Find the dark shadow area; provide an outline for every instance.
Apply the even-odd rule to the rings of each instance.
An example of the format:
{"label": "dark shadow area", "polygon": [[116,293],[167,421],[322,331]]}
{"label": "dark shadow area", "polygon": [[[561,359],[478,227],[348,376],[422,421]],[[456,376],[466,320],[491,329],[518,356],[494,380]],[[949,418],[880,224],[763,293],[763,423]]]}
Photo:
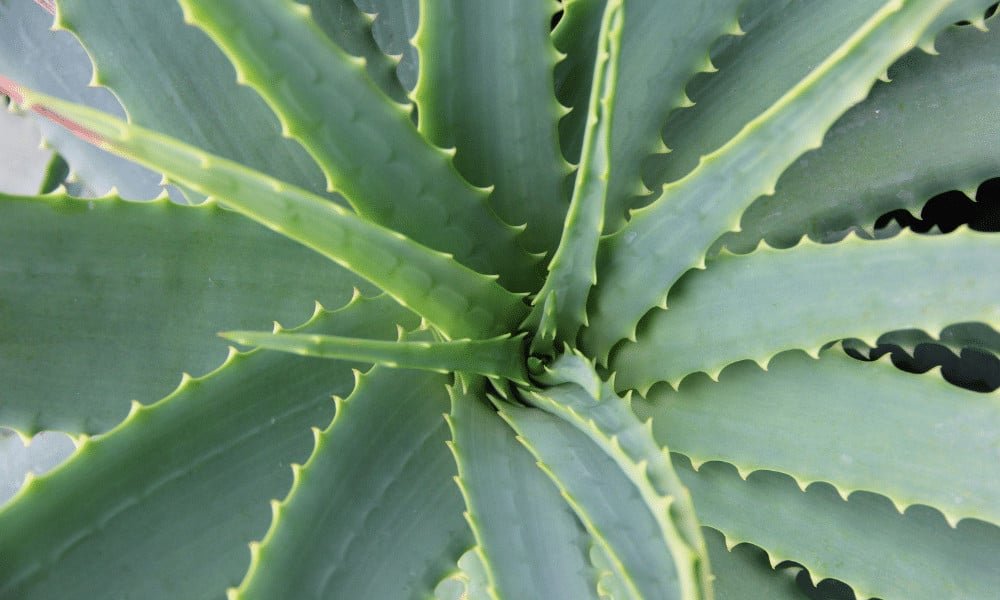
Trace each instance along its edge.
{"label": "dark shadow area", "polygon": [[875,229],[883,229],[895,223],[904,228],[908,228],[918,233],[928,233],[935,227],[943,233],[948,233],[963,225],[967,225],[973,230],[985,232],[1000,232],[1000,177],[985,181],[978,187],[975,201],[959,191],[950,191],[931,198],[922,209],[920,215],[916,216],[904,209],[893,211],[879,217],[875,224]]}

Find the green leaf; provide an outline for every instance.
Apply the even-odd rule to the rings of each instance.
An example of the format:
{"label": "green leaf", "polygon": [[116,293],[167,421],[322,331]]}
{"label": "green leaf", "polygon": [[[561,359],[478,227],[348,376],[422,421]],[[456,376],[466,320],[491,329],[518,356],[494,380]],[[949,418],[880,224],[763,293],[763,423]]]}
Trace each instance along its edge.
{"label": "green leaf", "polygon": [[419,20],[419,0],[354,0],[356,5],[367,13],[374,15],[373,34],[376,41],[384,53],[393,57],[399,62],[395,73],[406,90],[411,90],[415,87],[418,76],[418,54],[410,41],[417,31]]}
{"label": "green leaf", "polygon": [[450,389],[452,407],[448,420],[452,433],[451,446],[459,472],[458,484],[465,498],[468,519],[477,540],[475,555],[488,579],[490,598],[537,598],[577,600],[596,597],[589,585],[589,568],[586,550],[589,542],[585,532],[550,480],[536,465],[530,453],[518,443],[512,431],[489,405],[481,382],[472,384],[468,390]]}
{"label": "green leaf", "polygon": [[[264,535],[271,517],[267,501],[284,495],[293,481],[289,464],[304,460],[311,450],[310,427],[328,425],[335,409],[330,395],[348,395],[354,384],[353,372],[345,365],[274,353],[233,354],[222,367],[202,378],[188,379],[164,400],[150,407],[135,406],[127,419],[109,433],[92,439],[83,438],[75,454],[59,468],[28,483],[0,514],[0,597],[22,600],[58,598],[70,591],[84,598],[219,598],[244,575],[250,558],[247,543]],[[358,299],[340,311],[318,315],[309,325],[309,331],[345,335],[365,334],[390,339],[395,335],[394,317],[411,328],[416,320],[384,296],[376,300]]]}
{"label": "green leaf", "polygon": [[664,302],[667,291],[687,269],[702,266],[709,244],[723,233],[736,228],[740,212],[757,196],[771,193],[780,173],[803,152],[819,146],[824,132],[844,111],[865,98],[872,83],[894,60],[936,31],[937,20],[951,5],[944,0],[918,0],[887,3],[820,64],[722,147],[703,158],[696,169],[682,179],[666,186],[657,202],[634,213],[628,225],[613,236],[605,238],[598,259],[599,284],[591,298],[591,326],[582,333],[583,347],[603,361],[614,344],[633,335],[639,319],[650,309]]}
{"label": "green leaf", "polygon": [[[118,115],[125,115],[115,97],[106,90],[87,87],[92,71],[92,62],[75,38],[65,31],[51,31],[52,17],[39,3],[7,0],[0,2],[0,73],[23,82],[31,87]],[[122,158],[94,147],[54,123],[42,118],[36,118],[45,142],[66,158],[76,178],[95,194],[104,194],[114,187],[128,198],[152,198],[161,191],[158,183],[160,176]]]}
{"label": "green leaf", "polygon": [[663,140],[671,151],[649,163],[645,176],[651,186],[679,180],[698,166],[699,159],[723,146],[751,121],[766,111],[855,33],[881,7],[886,4],[886,0],[857,0],[835,3],[822,0],[746,0],[739,23],[745,35],[723,37],[711,52],[711,60],[718,71],[692,78],[686,90],[694,105],[671,113],[662,128]]}
{"label": "green leaf", "polygon": [[577,163],[580,157],[592,84],[597,47],[606,0],[563,0],[564,14],[552,33],[554,47],[565,56],[555,65],[554,74],[556,96],[562,105],[571,109],[559,124],[561,150],[570,163]]}
{"label": "green leaf", "polygon": [[[611,174],[611,144],[624,19],[621,0],[611,0],[606,7],[600,34],[600,49],[596,64],[582,154],[569,210],[557,250],[548,268],[549,273],[542,289],[533,301],[534,308],[527,324],[539,330],[539,339],[547,339],[554,326],[557,341],[574,342],[581,326],[587,323],[586,304],[591,287],[597,283],[595,259],[603,225],[609,178]],[[550,342],[539,350],[550,354]]]}
{"label": "green leaf", "polygon": [[462,499],[452,481],[456,470],[445,444],[449,432],[441,414],[448,409],[447,378],[438,374],[377,368],[360,377],[351,397],[337,403],[337,414],[327,429],[316,433],[316,446],[306,465],[294,468],[295,480],[287,498],[273,507],[272,527],[259,545],[252,546],[253,559],[245,580],[231,598],[426,598],[469,543],[467,526],[462,518]]}
{"label": "green leaf", "polygon": [[327,36],[346,52],[353,56],[364,58],[366,71],[368,75],[385,94],[397,102],[403,104],[407,103],[407,93],[396,76],[397,62],[383,52],[375,42],[371,17],[361,12],[352,0],[308,0],[307,4],[311,10],[312,18]]}
{"label": "green leaf", "polygon": [[816,360],[799,351],[777,355],[766,371],[747,361],[725,368],[716,384],[705,376],[689,377],[675,393],[661,389],[647,402],[635,402],[636,411],[644,418],[652,416],[655,437],[698,464],[714,460],[730,462],[744,475],[762,469],[787,473],[803,488],[815,480],[830,483],[844,496],[856,490],[874,491],[889,498],[900,510],[917,503],[937,508],[952,524],[966,517],[1000,524],[1000,463],[995,452],[1000,445],[1000,393],[980,394],[951,385],[935,373],[919,376],[898,370],[886,359],[867,363],[850,358],[837,349],[828,349]]}
{"label": "green leaf", "polygon": [[607,559],[607,568],[613,570],[614,580],[622,586],[621,600],[640,600],[644,598],[682,598],[681,587],[670,550],[660,536],[657,521],[628,477],[600,447],[569,423],[542,410],[503,405],[501,415],[516,429],[520,440],[533,454],[569,503]]}
{"label": "green leaf", "polygon": [[[307,153],[296,142],[281,138],[278,122],[267,106],[253,91],[237,85],[234,71],[228,60],[202,32],[185,24],[180,8],[175,1],[138,3],[127,0],[109,0],[96,4],[88,0],[55,0],[58,5],[56,27],[68,30],[78,37],[95,64],[94,82],[109,88],[122,103],[131,123],[166,133],[213,154],[219,155],[321,195],[326,195],[323,176]],[[330,194],[330,199],[343,203],[342,199]]]}
{"label": "green leaf", "polygon": [[557,246],[566,210],[566,177],[572,170],[560,154],[557,121],[566,111],[556,102],[552,84],[557,55],[550,37],[550,21],[558,5],[554,0],[526,2],[469,2],[465,0],[425,0],[421,5],[422,22],[414,42],[420,55],[420,76],[413,94],[419,108],[419,131],[436,146],[456,149],[455,166],[472,184],[492,187],[491,204],[504,221],[527,227],[519,238],[529,251],[550,253]]}
{"label": "green leaf", "polygon": [[901,515],[887,499],[871,493],[856,492],[846,502],[827,484],[813,484],[803,493],[789,476],[762,470],[742,480],[732,466],[717,462],[707,463],[695,472],[681,460],[676,460],[678,472],[692,492],[702,523],[723,532],[729,544],[749,542],[767,551],[772,565],[788,559],[804,565],[815,582],[832,576],[852,586],[858,598],[878,597],[923,600],[990,598],[1000,586],[1000,561],[995,549],[1000,546],[1000,528],[975,520],[964,520],[951,529],[937,511],[916,505]]}
{"label": "green leaf", "polygon": [[737,17],[741,0],[703,0],[697,3],[686,0],[633,0],[626,5],[622,35],[620,69],[616,84],[613,128],[610,141],[610,165],[604,231],[613,232],[623,227],[627,211],[654,193],[643,184],[640,168],[648,157],[668,151],[658,134],[670,113],[691,103],[685,94],[685,86],[697,72],[714,70],[709,58],[709,47],[722,34],[740,32]]}
{"label": "green leaf", "polygon": [[458,561],[457,565],[458,569],[450,574],[435,587],[434,600],[478,600],[490,598],[488,587],[488,577],[477,550],[473,549],[464,553]]}
{"label": "green leaf", "polygon": [[528,376],[523,359],[524,335],[514,337],[507,335],[486,340],[459,340],[439,342],[423,341],[389,341],[310,334],[298,334],[278,332],[231,331],[220,333],[222,337],[240,344],[309,356],[378,364],[386,367],[429,370],[441,373],[460,372],[510,380],[528,386]]}
{"label": "green leaf", "polygon": [[283,133],[301,142],[326,174],[329,189],[343,193],[360,217],[401,233],[430,248],[453,254],[459,262],[482,273],[501,275],[501,281],[519,291],[531,291],[534,260],[514,243],[515,230],[496,219],[487,205],[487,193],[463,180],[451,163],[451,154],[423,140],[409,117],[409,110],[385,97],[366,74],[361,60],[350,56],[327,38],[311,19],[307,8],[290,0],[269,0],[251,5],[235,0],[206,3],[181,0],[187,19],[210,34],[236,66],[238,78],[258,91],[280,118]]}
{"label": "green leaf", "polygon": [[[710,573],[707,554],[698,521],[688,493],[673,470],[668,453],[653,437],[651,426],[640,422],[630,408],[629,400],[618,397],[608,383],[594,390],[585,382],[596,378],[591,365],[580,355],[567,353],[555,361],[545,375],[546,383],[555,384],[547,389],[527,392],[526,397],[531,403],[565,420],[587,437],[594,446],[608,456],[630,483],[642,502],[648,515],[654,519],[657,542],[667,549],[673,563],[673,574],[684,598],[711,597]],[[529,438],[529,445],[537,445],[537,440]],[[590,367],[591,376],[586,376],[586,367]],[[605,546],[604,552],[616,552]]]}
{"label": "green leaf", "polygon": [[804,600],[808,597],[796,584],[795,569],[772,569],[764,552],[749,544],[740,544],[728,549],[724,536],[713,528],[703,527],[703,533],[710,556],[714,578],[713,585],[716,600]]}
{"label": "green leaf", "polygon": [[900,208],[915,209],[933,195],[960,188],[974,198],[977,185],[1000,172],[1000,93],[994,83],[1000,76],[1000,65],[992,58],[1000,54],[1000,21],[993,19],[994,29],[985,34],[972,27],[954,27],[943,33],[935,43],[940,56],[932,56],[915,49],[890,68],[891,83],[876,85],[870,97],[843,116],[826,135],[822,147],[801,157],[779,180],[775,195],[758,198],[741,217],[741,232],[727,234],[718,242],[737,252],[748,252],[763,238],[773,246],[792,246],[805,234],[817,240],[855,225],[870,231],[879,215]]}
{"label": "green leaf", "polygon": [[375,225],[320,197],[222,158],[211,155],[177,140],[115,119],[99,112],[29,91],[16,86],[8,86],[22,104],[65,124],[93,143],[152,166],[198,192],[222,200],[229,207],[309,247],[370,281],[453,337],[469,337],[497,335],[510,331],[526,312],[519,296],[507,291],[490,278],[459,265],[449,256],[417,244],[396,232]]}
{"label": "green leaf", "polygon": [[149,203],[124,202],[116,198],[80,200],[58,195],[35,197],[0,196],[0,268],[4,282],[0,297],[0,378],[7,386],[0,400],[0,423],[28,435],[43,429],[93,434],[108,430],[123,419],[133,398],[147,404],[168,394],[184,371],[202,375],[226,357],[226,344],[213,335],[220,328],[266,327],[275,319],[290,324],[304,321],[317,301],[335,307],[349,300],[354,286],[370,287],[357,277],[304,248],[213,203],[195,207],[176,205],[163,198]]}
{"label": "green leaf", "polygon": [[[617,373],[618,386],[646,391],[654,383],[665,380],[675,387],[682,377],[698,370],[715,377],[725,365],[748,358],[763,364],[780,351],[799,347],[815,354],[823,344],[837,339],[854,337],[873,342],[881,332],[909,327],[938,332],[947,324],[972,320],[1000,326],[1000,308],[995,301],[1000,293],[1000,278],[983,276],[1000,260],[1000,236],[962,229],[946,235],[930,236],[905,232],[892,239],[872,241],[851,237],[837,244],[822,245],[806,240],[795,248],[780,251],[765,246],[750,255],[723,254],[704,271],[691,272],[669,295],[669,309],[650,314],[637,341],[622,345],[611,362]],[[859,264],[865,266],[864,277],[858,277]],[[780,327],[775,326],[774,316],[780,316]]]}

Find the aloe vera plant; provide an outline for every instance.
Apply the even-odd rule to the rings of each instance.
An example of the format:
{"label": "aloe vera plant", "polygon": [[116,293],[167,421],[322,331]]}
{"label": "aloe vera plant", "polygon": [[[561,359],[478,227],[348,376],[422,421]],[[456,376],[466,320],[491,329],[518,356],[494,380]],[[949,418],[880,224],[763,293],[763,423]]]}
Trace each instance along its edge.
{"label": "aloe vera plant", "polygon": [[[29,479],[0,513],[0,598],[334,598],[647,599],[806,598],[826,578],[860,598],[991,598],[1000,587],[1000,395],[953,386],[935,372],[915,376],[871,355],[873,346],[935,344],[996,359],[1000,318],[1000,237],[965,227],[937,236],[874,227],[891,210],[918,210],[931,197],[1000,176],[1000,31],[988,0],[582,0],[515,2],[452,0],[0,1],[0,87],[14,108],[33,115],[73,175],[69,192],[56,172],[39,196],[0,195],[0,424],[28,438],[43,430],[65,431],[77,441],[74,455],[50,473]],[[153,172],[176,194],[146,201]]]}

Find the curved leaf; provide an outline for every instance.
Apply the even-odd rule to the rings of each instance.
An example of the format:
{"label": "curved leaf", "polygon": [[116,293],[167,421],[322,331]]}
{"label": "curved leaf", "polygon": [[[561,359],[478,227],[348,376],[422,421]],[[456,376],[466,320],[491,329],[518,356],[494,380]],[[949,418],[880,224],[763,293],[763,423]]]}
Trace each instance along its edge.
{"label": "curved leaf", "polygon": [[[331,394],[348,395],[355,381],[348,366],[326,363],[319,370],[316,360],[274,353],[232,354],[224,365],[203,378],[185,379],[176,391],[150,407],[135,406],[125,421],[103,436],[81,439],[76,453],[59,468],[30,482],[0,512],[0,597],[45,600],[65,595],[66,589],[81,597],[118,597],[218,599],[243,576],[250,558],[246,543],[263,535],[270,520],[268,501],[285,494],[293,480],[289,464],[306,459],[310,450],[309,428],[328,424],[334,409]],[[308,330],[343,335],[364,334],[391,339],[395,335],[394,316],[411,328],[416,320],[384,296],[375,300],[359,299],[337,312],[317,315]]]}
{"label": "curved leaf", "polygon": [[[118,115],[124,114],[115,97],[106,90],[87,87],[93,68],[91,61],[76,39],[64,31],[51,31],[52,16],[34,1],[0,1],[0,72],[42,91]],[[78,180],[93,194],[105,194],[113,187],[129,198],[152,198],[160,192],[160,176],[122,158],[94,147],[52,122],[38,117],[38,123],[46,143],[65,156]]]}
{"label": "curved leaf", "polygon": [[[130,122],[165,133],[201,148],[321,195],[327,194],[322,174],[307,153],[293,141],[282,138],[277,120],[266,105],[253,91],[237,85],[234,71],[229,62],[207,36],[184,23],[180,8],[175,1],[138,3],[127,0],[109,0],[96,4],[87,0],[56,0],[58,9],[55,27],[68,30],[78,38],[95,64],[94,82],[110,89],[122,104]],[[343,203],[337,196],[329,195],[330,199]]]}
{"label": "curved leaf", "polygon": [[[587,322],[586,303],[591,287],[598,282],[594,263],[603,226],[612,158],[611,147],[619,65],[622,59],[621,50],[624,20],[621,0],[612,0],[607,4],[601,27],[599,53],[596,63],[582,154],[569,209],[558,247],[548,267],[549,273],[542,289],[534,299],[529,323],[539,329],[538,341],[549,339],[549,331],[554,328],[555,341],[574,342],[580,328]],[[551,354],[551,341],[540,351]],[[554,313],[549,323],[549,312]]]}
{"label": "curved leaf", "polygon": [[744,481],[730,465],[714,462],[704,464],[696,473],[682,460],[676,460],[678,473],[690,488],[703,523],[724,533],[729,544],[749,542],[767,551],[772,565],[788,559],[804,565],[815,582],[832,576],[849,584],[860,598],[906,598],[916,600],[961,600],[991,597],[1000,584],[1000,528],[975,520],[964,520],[953,530],[936,511],[916,505],[901,515],[886,498],[863,492],[852,494],[846,502],[829,485],[813,484],[803,493],[790,477],[767,471],[755,472]]}
{"label": "curved leaf", "polygon": [[564,13],[552,33],[553,44],[565,57],[556,64],[554,71],[556,97],[569,111],[559,124],[561,150],[566,159],[574,164],[579,163],[590,97],[593,86],[592,80],[601,26],[606,0],[563,0]]}
{"label": "curved leaf", "polygon": [[365,68],[368,75],[387,96],[400,103],[407,103],[407,93],[396,76],[397,62],[383,52],[375,41],[372,19],[360,11],[352,0],[310,0],[307,4],[310,8],[313,19],[326,35],[349,54],[365,59]]}
{"label": "curved leaf", "polygon": [[901,371],[886,360],[867,362],[850,359],[839,350],[829,349],[816,360],[798,351],[778,355],[764,371],[748,361],[725,368],[716,383],[704,376],[686,378],[677,392],[662,391],[652,396],[649,403],[635,402],[637,413],[652,417],[655,437],[699,464],[716,459],[734,464],[743,475],[762,468],[791,475],[802,488],[815,480],[832,484],[844,496],[856,490],[874,491],[891,499],[901,509],[917,503],[935,507],[953,524],[963,518],[976,518],[1000,525],[1000,464],[995,453],[1000,444],[1000,393],[980,394],[952,386],[936,374],[918,376]]}
{"label": "curved leaf", "polygon": [[254,88],[278,114],[284,134],[300,141],[315,159],[327,177],[328,189],[342,192],[361,217],[405,235],[430,248],[453,254],[458,261],[485,274],[500,274],[503,282],[522,292],[532,290],[531,267],[535,261],[514,243],[515,230],[496,219],[487,205],[486,192],[465,182],[452,165],[450,154],[423,139],[410,119],[408,110],[384,96],[367,76],[361,60],[351,56],[327,38],[311,19],[307,8],[290,0],[268,0],[251,5],[235,0],[206,3],[181,0],[186,19],[206,31],[234,63],[239,79]]}
{"label": "curved leaf", "polygon": [[[686,374],[701,370],[715,376],[723,367],[738,360],[753,359],[763,364],[780,351],[798,347],[814,353],[826,342],[852,337],[873,341],[883,331],[914,327],[939,332],[946,324],[972,320],[1000,326],[1000,278],[984,276],[1000,259],[1000,236],[963,229],[946,235],[924,236],[905,232],[889,240],[867,241],[852,236],[837,244],[823,245],[805,240],[797,247],[783,251],[764,247],[749,255],[723,255],[703,271],[694,271],[671,292],[668,309],[651,314],[637,341],[624,344],[612,359],[619,387],[645,390],[660,380],[675,386]],[[864,265],[864,277],[859,277],[859,265]]]}
{"label": "curved leaf", "polygon": [[524,336],[505,336],[484,340],[416,341],[390,341],[311,334],[300,334],[280,332],[231,331],[219,333],[223,337],[240,344],[309,356],[378,364],[384,366],[435,371],[440,373],[459,372],[509,380],[524,385],[528,385],[528,377],[523,359]]}
{"label": "curved leaf", "polygon": [[377,285],[451,336],[466,337],[506,333],[526,312],[519,296],[504,289],[494,279],[465,268],[447,255],[420,245],[395,232],[371,223],[320,197],[222,158],[211,155],[177,140],[112,118],[99,112],[32,92],[14,85],[8,87],[21,104],[62,123],[93,143],[151,165],[200,193],[218,198],[241,213],[320,253]]}
{"label": "curved leaf", "polygon": [[879,215],[899,208],[916,209],[932,196],[954,189],[973,190],[983,181],[1000,173],[1000,92],[994,84],[1000,76],[1000,65],[993,59],[1000,51],[1000,20],[992,19],[993,30],[985,34],[972,27],[954,27],[943,33],[935,42],[940,57],[913,50],[890,69],[891,83],[877,84],[869,98],[844,115],[825,135],[822,147],[801,157],[781,176],[774,195],[758,198],[741,217],[741,232],[726,234],[718,243],[736,252],[749,252],[762,238],[773,246],[793,246],[804,234],[821,241],[830,234],[856,225],[870,231]]}
{"label": "curved leaf", "polygon": [[711,52],[711,60],[718,71],[695,76],[685,89],[693,104],[686,108],[672,112],[661,129],[663,139],[670,152],[651,162],[645,174],[651,185],[660,185],[680,179],[696,168],[701,157],[710,154],[738,134],[743,127],[764,112],[840,46],[885,4],[886,0],[856,0],[834,3],[823,0],[747,0],[742,9],[739,25],[745,34],[721,38]]}
{"label": "curved leaf", "polygon": [[605,238],[598,260],[599,285],[592,296],[590,327],[582,332],[583,347],[603,361],[616,342],[633,336],[640,317],[664,301],[668,290],[686,270],[704,265],[705,253],[714,239],[735,227],[741,211],[759,195],[771,193],[780,173],[803,152],[819,146],[824,131],[846,110],[865,98],[873,81],[897,58],[944,26],[937,19],[950,13],[952,3],[945,0],[918,0],[886,3],[844,42],[784,95],[746,125],[722,147],[703,158],[696,169],[682,179],[666,186],[657,202],[634,213],[628,225],[612,236]]}
{"label": "curved leaf", "polygon": [[711,560],[714,579],[713,583],[716,600],[805,600],[808,596],[796,585],[794,569],[772,569],[764,552],[748,544],[740,544],[728,549],[724,536],[720,532],[704,526],[704,535]]}
{"label": "curved leaf", "polygon": [[375,16],[373,27],[373,37],[384,52],[397,60],[396,75],[405,89],[412,90],[417,83],[419,58],[416,50],[410,42],[417,30],[419,21],[419,0],[354,0],[356,5],[367,13]]}
{"label": "curved leaf", "polygon": [[426,598],[469,543],[467,527],[462,518],[462,499],[452,481],[456,468],[445,445],[449,430],[441,416],[448,406],[444,375],[377,367],[361,377],[348,399],[337,402],[336,418],[323,432],[316,430],[316,444],[310,459],[301,467],[292,466],[295,476],[291,491],[283,501],[274,503],[271,529],[260,544],[251,546],[253,559],[245,580],[230,598]]}
{"label": "curved leaf", "polygon": [[[611,386],[601,381],[591,363],[578,354],[567,353],[557,359],[538,376],[540,380],[553,387],[528,392],[527,397],[533,404],[567,421],[613,461],[638,494],[648,513],[655,521],[658,541],[668,548],[682,595],[687,598],[712,597],[707,554],[699,525],[689,495],[673,470],[667,451],[655,442],[650,426],[638,421],[629,406],[629,399],[617,396]],[[605,546],[603,550],[608,553],[612,548]]]}
{"label": "curved leaf", "polygon": [[[660,536],[657,521],[628,477],[602,449],[583,433],[565,421],[541,410],[504,405],[501,413],[517,432],[520,440],[533,454],[569,503],[607,559],[607,568],[613,572],[613,581],[621,585],[621,600],[641,600],[645,598],[682,598],[681,587],[670,550]],[[665,512],[669,505],[667,501],[663,507]]]}
{"label": "curved leaf", "polygon": [[452,432],[452,448],[459,471],[458,482],[466,501],[467,517],[477,540],[475,555],[488,582],[489,592],[479,596],[470,594],[470,598],[533,598],[580,600],[595,598],[593,589],[588,585],[590,568],[586,558],[587,535],[546,475],[538,469],[530,453],[518,443],[512,430],[500,419],[488,403],[481,384],[474,384],[467,391],[451,388],[452,407],[448,422]]}
{"label": "curved leaf", "polygon": [[0,268],[5,283],[0,291],[0,378],[7,384],[0,400],[0,423],[29,435],[43,429],[92,434],[105,431],[124,419],[132,398],[147,404],[169,393],[182,372],[205,373],[226,358],[226,345],[213,334],[221,327],[266,327],[275,319],[291,324],[305,320],[317,301],[333,307],[349,300],[354,286],[370,285],[305,248],[212,203],[195,207],[176,205],[163,198],[151,203],[124,202],[116,198],[80,200],[60,195],[28,197],[0,196]]}
{"label": "curved leaf", "polygon": [[490,200],[497,213],[509,223],[527,226],[519,239],[529,251],[550,252],[556,248],[566,210],[565,178],[572,169],[560,155],[557,122],[564,111],[555,99],[552,83],[557,54],[550,38],[550,21],[558,5],[554,0],[538,0],[530,2],[470,2],[466,0],[425,0],[422,4],[421,25],[414,42],[420,55],[420,76],[413,94],[419,108],[420,132],[439,147],[456,148],[455,166],[471,182],[480,186],[493,186]]}
{"label": "curved leaf", "polygon": [[672,112],[691,103],[685,93],[686,84],[697,72],[714,70],[709,58],[709,48],[721,35],[740,32],[736,17],[743,0],[703,0],[697,3],[686,0],[635,0],[626,3],[621,48],[621,65],[615,91],[614,125],[610,142],[610,166],[605,223],[605,232],[614,232],[624,225],[627,212],[655,192],[646,188],[641,177],[641,167],[649,156],[667,151],[658,133]]}

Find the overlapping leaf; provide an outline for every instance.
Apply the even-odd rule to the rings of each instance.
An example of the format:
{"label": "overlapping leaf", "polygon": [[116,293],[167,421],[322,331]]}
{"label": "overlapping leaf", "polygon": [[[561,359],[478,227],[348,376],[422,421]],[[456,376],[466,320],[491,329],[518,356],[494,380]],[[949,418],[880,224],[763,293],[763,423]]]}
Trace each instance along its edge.
{"label": "overlapping leaf", "polygon": [[[750,255],[725,255],[712,262],[708,270],[691,272],[670,294],[668,309],[651,314],[636,342],[625,343],[613,358],[620,386],[645,390],[660,380],[676,385],[688,373],[701,370],[715,376],[725,365],[748,358],[764,364],[782,349],[803,348],[815,353],[822,345],[839,338],[852,337],[873,341],[881,332],[914,327],[937,332],[950,323],[973,320],[996,324],[1000,321],[1000,309],[995,300],[1000,292],[1000,279],[981,276],[1000,259],[1000,237],[963,229],[946,235],[928,236],[905,233],[889,240],[867,241],[852,237],[836,245],[821,245],[807,240],[790,250],[776,250],[765,246]],[[863,264],[865,277],[857,276]]]}
{"label": "overlapping leaf", "polygon": [[107,431],[125,417],[131,399],[149,403],[169,393],[182,373],[204,374],[226,357],[226,344],[213,335],[221,328],[269,327],[272,321],[300,322],[308,316],[316,301],[335,307],[350,299],[354,285],[368,286],[362,280],[306,249],[215,204],[185,208],[163,199],[150,203],[133,203],[114,198],[76,200],[60,194],[35,198],[0,196],[0,268],[4,282],[0,295],[0,378],[6,383],[0,404],[0,424],[30,434],[43,428],[91,434]]}
{"label": "overlapping leaf", "polygon": [[[222,366],[203,378],[187,379],[165,399],[150,407],[135,406],[127,419],[107,434],[83,441],[69,461],[51,473],[30,481],[0,513],[0,597],[24,599],[59,597],[69,590],[81,597],[128,597],[141,590],[144,598],[223,598],[226,588],[239,582],[250,560],[247,543],[264,535],[270,516],[267,501],[284,496],[292,482],[290,464],[306,460],[311,446],[310,427],[326,426],[335,411],[331,395],[348,395],[355,382],[350,366],[277,353],[233,354]],[[409,328],[416,326],[416,318],[385,297],[374,300],[358,299],[340,311],[318,314],[308,326],[312,332],[394,339],[397,321]]]}
{"label": "overlapping leaf", "polygon": [[[942,16],[952,17],[954,6],[944,1],[920,0],[907,3],[891,2],[880,7],[831,54],[717,150],[702,158],[697,169],[667,187],[655,203],[635,213],[626,227],[606,239],[598,259],[599,286],[595,289],[590,314],[592,324],[582,334],[583,348],[603,361],[616,342],[633,335],[639,320],[646,312],[664,302],[667,291],[685,271],[703,265],[707,247],[724,232],[735,229],[741,212],[755,197],[772,192],[780,172],[802,153],[820,145],[825,130],[846,110],[864,98],[873,82],[897,58],[944,27]],[[974,11],[963,3],[956,4],[978,15],[989,3],[985,2]]]}

